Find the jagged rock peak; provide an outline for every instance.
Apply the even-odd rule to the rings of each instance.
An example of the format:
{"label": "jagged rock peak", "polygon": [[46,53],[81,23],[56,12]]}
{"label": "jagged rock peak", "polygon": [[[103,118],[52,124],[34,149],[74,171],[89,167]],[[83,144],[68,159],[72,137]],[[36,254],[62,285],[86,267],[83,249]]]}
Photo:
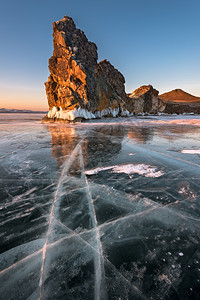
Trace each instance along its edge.
{"label": "jagged rock peak", "polygon": [[123,109],[124,104],[127,99],[124,86],[125,80],[122,74],[116,69],[106,59],[97,64],[98,55],[97,52],[97,46],[93,43],[89,41],[82,30],[77,29],[72,18],[66,16],[61,20],[53,23],[53,44],[54,48],[53,55],[49,60],[49,65],[50,75],[47,82],[45,83],[50,112],[48,115],[51,118],[64,118],[72,120],[78,117],[89,118],[101,117],[106,115],[117,116]]}
{"label": "jagged rock peak", "polygon": [[[67,16],[63,16],[65,17],[61,20],[56,22],[53,22],[53,27],[54,47],[55,50],[55,42],[59,46],[61,46],[69,48],[74,55],[73,54],[73,59],[80,61],[83,65],[87,65],[93,61],[93,63],[97,63],[98,56],[97,51],[97,45],[92,42],[88,41],[87,37],[86,36],[82,30],[76,28],[76,26],[72,18]],[[63,41],[61,37],[60,39],[60,34],[62,35],[63,39]]]}
{"label": "jagged rock peak", "polygon": [[167,92],[163,94],[159,95],[160,98],[166,101],[177,101],[182,102],[180,101],[187,102],[196,102],[200,101],[200,97],[197,97],[190,94],[186,92],[181,89],[176,89],[169,92]]}
{"label": "jagged rock peak", "polygon": [[152,85],[144,85],[140,87],[133,91],[133,92],[128,96],[132,98],[139,97],[148,93],[149,93],[155,96],[158,96],[159,92],[155,89],[154,89]]}
{"label": "jagged rock peak", "polygon": [[152,113],[163,112],[165,108],[165,105],[162,100],[161,101],[158,97],[159,92],[155,89],[154,89],[152,85],[144,85],[135,90],[129,95],[129,99],[133,100],[132,101],[132,108],[133,112],[137,114],[146,113]]}

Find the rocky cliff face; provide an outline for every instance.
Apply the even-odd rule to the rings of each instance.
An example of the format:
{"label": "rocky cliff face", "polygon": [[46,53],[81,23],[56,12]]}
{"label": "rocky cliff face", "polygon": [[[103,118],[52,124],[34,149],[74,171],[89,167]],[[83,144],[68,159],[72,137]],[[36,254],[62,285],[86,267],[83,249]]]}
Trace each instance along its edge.
{"label": "rocky cliff face", "polygon": [[158,97],[159,92],[150,85],[146,86],[146,85],[137,89],[129,95],[128,107],[130,111],[132,111],[136,114],[146,113],[150,113],[155,114],[153,113],[163,112],[165,109],[165,103],[160,99]]}
{"label": "rocky cliff face", "polygon": [[106,115],[117,116],[123,107],[127,99],[124,86],[125,80],[122,74],[117,70],[106,60],[97,63],[98,56],[96,45],[88,40],[82,30],[77,29],[73,21],[70,17],[65,16],[62,20],[53,23],[53,42],[54,50],[53,55],[49,61],[49,65],[50,75],[47,82],[45,83],[47,96],[50,110],[48,114],[48,118],[52,118],[72,120],[79,117],[84,118],[91,118],[100,117]]}

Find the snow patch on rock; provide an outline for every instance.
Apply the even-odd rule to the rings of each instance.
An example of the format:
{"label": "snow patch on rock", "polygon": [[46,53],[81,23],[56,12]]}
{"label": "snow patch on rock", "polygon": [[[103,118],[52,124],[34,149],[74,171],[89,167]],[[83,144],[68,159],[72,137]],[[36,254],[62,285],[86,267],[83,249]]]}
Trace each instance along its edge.
{"label": "snow patch on rock", "polygon": [[98,118],[100,118],[104,116],[110,115],[114,117],[117,117],[119,113],[119,108],[112,109],[111,107],[108,108],[101,111],[97,111],[93,114]]}
{"label": "snow patch on rock", "polygon": [[76,119],[77,118],[91,119],[100,118],[105,116],[109,116],[116,117],[119,115],[119,108],[112,109],[111,107],[108,108],[101,111],[97,111],[93,113],[87,110],[80,107],[73,110],[64,110],[61,108],[55,106],[51,108],[48,113],[48,118],[54,118],[72,121]]}
{"label": "snow patch on rock", "polygon": [[58,112],[58,107],[53,106],[49,111],[48,114],[48,118],[54,118],[55,117],[57,112]]}
{"label": "snow patch on rock", "polygon": [[61,106],[60,108],[54,106],[48,113],[48,118],[54,118],[66,120],[72,121],[76,119],[77,118],[92,119],[96,118],[95,115],[87,110],[80,107],[73,110],[62,110]]}
{"label": "snow patch on rock", "polygon": [[126,109],[121,111],[120,115],[124,117],[129,116],[133,116],[133,113],[131,113]]}

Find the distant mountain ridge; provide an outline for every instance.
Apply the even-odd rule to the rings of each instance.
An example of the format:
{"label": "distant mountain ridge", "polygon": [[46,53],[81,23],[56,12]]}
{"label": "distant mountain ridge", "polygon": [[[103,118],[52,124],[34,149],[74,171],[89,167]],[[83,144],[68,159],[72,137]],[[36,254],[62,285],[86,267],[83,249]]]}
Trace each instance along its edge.
{"label": "distant mountain ridge", "polygon": [[31,114],[38,113],[47,113],[47,111],[39,111],[25,110],[14,109],[10,109],[0,108],[0,113],[33,113]]}
{"label": "distant mountain ridge", "polygon": [[169,92],[164,93],[160,95],[159,96],[160,99],[164,101],[174,102],[181,103],[179,102],[189,103],[200,102],[200,97],[197,97],[190,94],[186,92],[181,89],[176,89]]}

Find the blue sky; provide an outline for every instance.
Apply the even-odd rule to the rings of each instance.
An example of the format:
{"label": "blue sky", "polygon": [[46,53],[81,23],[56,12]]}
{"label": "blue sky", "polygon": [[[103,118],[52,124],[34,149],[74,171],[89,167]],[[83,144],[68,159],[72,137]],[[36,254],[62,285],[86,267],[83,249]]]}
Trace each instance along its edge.
{"label": "blue sky", "polygon": [[126,91],[131,92],[143,84],[151,84],[162,93],[176,88],[180,88],[195,95],[200,96],[200,0],[194,0],[128,0],[121,1],[115,0],[85,0],[67,1],[37,0],[33,1],[25,0],[1,1],[0,22],[0,35],[1,39],[0,54],[0,107],[9,107],[33,109],[47,109],[47,102],[43,83],[48,79],[48,60],[52,54],[52,22],[59,20],[66,14],[73,18],[78,28],[84,31],[88,39],[96,43],[98,48],[99,60],[106,58],[126,77]]}

